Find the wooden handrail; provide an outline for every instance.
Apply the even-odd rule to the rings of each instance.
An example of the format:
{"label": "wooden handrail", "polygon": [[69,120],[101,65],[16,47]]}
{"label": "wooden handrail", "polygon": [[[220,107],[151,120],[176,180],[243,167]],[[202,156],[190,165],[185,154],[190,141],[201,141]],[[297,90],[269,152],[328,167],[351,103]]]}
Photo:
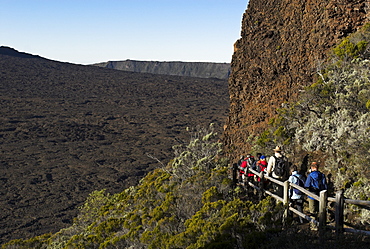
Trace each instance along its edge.
{"label": "wooden handrail", "polygon": [[308,196],[312,197],[313,198],[318,201],[319,201],[320,197],[317,195],[302,187],[296,184],[292,183],[290,183],[290,187],[291,186],[299,190]]}
{"label": "wooden handrail", "polygon": [[370,201],[358,200],[356,200],[344,198],[344,202],[349,204],[353,204],[357,205],[366,206],[370,207]]}
{"label": "wooden handrail", "polygon": [[318,226],[319,224],[319,222],[312,218],[313,217],[308,216],[305,214],[292,207],[289,207],[289,210],[293,212],[303,218],[307,220],[312,223],[313,223]]}
{"label": "wooden handrail", "polygon": [[[287,194],[290,187],[296,188],[302,192],[306,195],[311,197],[318,201],[319,201],[319,214],[320,222],[300,212],[292,207],[288,207],[289,210],[311,222],[318,226],[321,234],[326,228],[335,229],[338,234],[344,232],[360,233],[366,235],[370,235],[370,231],[359,230],[355,229],[345,228],[343,227],[343,223],[344,203],[352,204],[361,206],[370,207],[370,201],[360,200],[356,200],[348,199],[343,197],[343,192],[339,191],[336,195],[336,197],[328,197],[326,190],[321,191],[319,196],[313,193],[298,185],[287,181],[283,182],[278,179],[269,176],[264,172],[259,172],[250,168],[246,168],[246,171],[254,174],[261,178],[261,182],[263,179],[267,179],[274,183],[284,187],[284,194],[283,198],[269,191],[259,187],[248,181],[248,185],[271,196],[277,200],[287,204]],[[335,227],[326,226],[326,210],[328,201],[335,203],[336,210],[335,213],[335,219],[336,223]],[[285,212],[284,216],[286,217],[287,213]]]}
{"label": "wooden handrail", "polygon": [[263,189],[262,189],[250,182],[248,182],[248,185],[256,189],[257,190],[261,191],[271,196],[281,202],[283,202],[283,198],[282,198],[279,196],[275,194],[270,191]]}
{"label": "wooden handrail", "polygon": [[[281,186],[284,186],[284,182],[281,181],[277,179],[267,175],[267,174],[263,172],[259,172],[250,168],[248,168],[248,171],[258,176],[262,173],[264,174],[264,178],[269,180]],[[290,187],[291,186],[299,190],[308,196],[312,197],[316,200],[319,201],[319,196],[300,186],[293,183],[290,183]],[[349,199],[346,198],[344,199],[345,203],[359,205],[366,206],[370,206],[370,201],[361,200],[357,200]],[[335,202],[335,198],[333,197],[328,197],[328,201],[331,202]]]}
{"label": "wooden handrail", "polygon": [[343,230],[346,232],[355,233],[362,234],[370,236],[370,231],[360,230],[349,228],[344,228]]}

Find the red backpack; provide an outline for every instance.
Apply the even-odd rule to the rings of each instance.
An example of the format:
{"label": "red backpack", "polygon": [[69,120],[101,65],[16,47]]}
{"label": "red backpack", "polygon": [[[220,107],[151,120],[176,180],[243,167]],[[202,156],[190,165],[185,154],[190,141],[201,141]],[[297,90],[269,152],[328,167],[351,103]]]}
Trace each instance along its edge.
{"label": "red backpack", "polygon": [[257,171],[260,172],[265,171],[265,170],[267,167],[267,162],[265,160],[261,160],[257,162]]}

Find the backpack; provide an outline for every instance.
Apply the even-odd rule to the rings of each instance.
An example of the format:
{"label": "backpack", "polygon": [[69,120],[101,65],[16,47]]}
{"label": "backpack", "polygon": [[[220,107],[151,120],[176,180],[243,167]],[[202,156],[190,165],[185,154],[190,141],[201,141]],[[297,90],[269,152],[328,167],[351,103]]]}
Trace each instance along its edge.
{"label": "backpack", "polygon": [[286,171],[286,166],[287,160],[285,156],[279,157],[274,156],[275,160],[274,172],[275,174],[276,175],[280,177],[285,175]]}
{"label": "backpack", "polygon": [[[303,188],[304,188],[304,181],[303,183],[302,179],[295,175],[293,175],[298,181],[297,180],[297,185]],[[294,188],[293,190],[295,194],[300,195],[301,195],[304,193],[298,189]]]}
{"label": "backpack", "polygon": [[317,176],[315,177],[311,177],[312,179],[312,185],[310,187],[310,191],[318,194],[320,191],[326,189],[326,188],[323,182],[324,177],[323,173],[319,172],[320,171],[315,171],[316,173],[311,172],[313,173],[310,174],[317,174]]}
{"label": "backpack", "polygon": [[238,168],[241,172],[242,173],[244,174],[245,171],[248,163],[246,160],[243,160],[239,166],[238,167]]}
{"label": "backpack", "polygon": [[257,164],[257,171],[260,172],[265,171],[265,170],[267,166],[267,162],[265,160],[263,164],[261,161],[258,161]]}
{"label": "backpack", "polygon": [[[255,170],[255,160],[253,156],[249,156],[251,157],[248,157],[246,161],[247,165],[247,168],[250,168]],[[254,175],[254,174],[248,171],[247,176],[249,177],[253,177]]]}
{"label": "backpack", "polygon": [[251,169],[256,170],[256,161],[252,155],[251,158],[250,156],[247,160],[247,163],[248,167],[253,168]]}

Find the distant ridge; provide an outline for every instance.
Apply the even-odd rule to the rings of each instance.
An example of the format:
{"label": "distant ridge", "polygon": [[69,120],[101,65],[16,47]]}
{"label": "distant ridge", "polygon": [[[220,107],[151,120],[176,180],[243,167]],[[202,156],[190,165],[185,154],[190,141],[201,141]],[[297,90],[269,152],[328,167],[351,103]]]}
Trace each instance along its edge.
{"label": "distant ridge", "polygon": [[92,65],[96,66],[126,71],[144,73],[162,74],[169,75],[184,76],[204,78],[209,78],[228,79],[230,72],[230,63],[222,63],[200,62],[191,62],[169,61],[160,62],[158,61],[146,61],[128,60],[123,61],[111,61],[94,64]]}
{"label": "distant ridge", "polygon": [[1,46],[0,49],[0,54],[3,55],[11,56],[15,57],[26,58],[41,58],[41,57],[37,55],[27,54],[29,53],[20,52],[12,48],[5,46]]}

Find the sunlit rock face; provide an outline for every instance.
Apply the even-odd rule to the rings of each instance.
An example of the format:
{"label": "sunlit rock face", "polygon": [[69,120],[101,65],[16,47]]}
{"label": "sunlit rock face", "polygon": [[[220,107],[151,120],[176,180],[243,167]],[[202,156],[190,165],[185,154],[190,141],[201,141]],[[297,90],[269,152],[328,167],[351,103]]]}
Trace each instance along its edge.
{"label": "sunlit rock face", "polygon": [[368,1],[364,0],[329,1],[325,0],[251,0],[243,16],[241,34],[241,38],[234,43],[234,52],[231,65],[231,74],[229,78],[230,110],[229,117],[224,128],[224,141],[228,155],[235,159],[250,149],[250,145],[247,141],[250,136],[258,134],[265,129],[267,123],[276,113],[276,108],[280,107],[284,102],[295,100],[300,90],[314,82],[316,72],[322,62],[326,59],[328,51],[341,39],[355,31],[369,21],[369,12]]}

